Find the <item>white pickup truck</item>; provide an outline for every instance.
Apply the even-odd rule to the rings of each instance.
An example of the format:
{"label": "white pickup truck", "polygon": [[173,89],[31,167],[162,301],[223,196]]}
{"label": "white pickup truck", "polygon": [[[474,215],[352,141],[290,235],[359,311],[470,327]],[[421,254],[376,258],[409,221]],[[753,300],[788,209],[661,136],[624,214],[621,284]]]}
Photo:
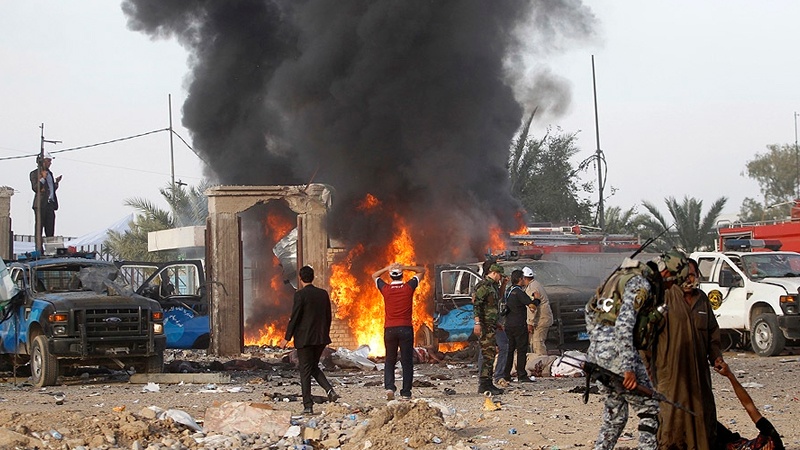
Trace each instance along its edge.
{"label": "white pickup truck", "polygon": [[699,264],[701,279],[700,288],[708,295],[721,331],[732,338],[731,344],[737,341],[742,345],[751,344],[753,351],[760,356],[771,356],[780,353],[784,348],[787,340],[800,340],[800,304],[798,300],[800,284],[800,253],[775,251],[763,252],[697,252],[690,254]]}

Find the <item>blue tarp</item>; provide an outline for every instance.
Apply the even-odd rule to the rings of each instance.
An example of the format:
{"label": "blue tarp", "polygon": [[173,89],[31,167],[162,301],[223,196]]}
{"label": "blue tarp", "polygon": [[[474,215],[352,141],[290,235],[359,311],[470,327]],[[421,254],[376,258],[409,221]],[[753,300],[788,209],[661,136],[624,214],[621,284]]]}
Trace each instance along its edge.
{"label": "blue tarp", "polygon": [[473,311],[473,304],[467,304],[467,305],[451,310],[447,314],[440,316],[436,326],[437,329],[445,331],[449,334],[443,342],[466,342],[473,331],[474,324]]}

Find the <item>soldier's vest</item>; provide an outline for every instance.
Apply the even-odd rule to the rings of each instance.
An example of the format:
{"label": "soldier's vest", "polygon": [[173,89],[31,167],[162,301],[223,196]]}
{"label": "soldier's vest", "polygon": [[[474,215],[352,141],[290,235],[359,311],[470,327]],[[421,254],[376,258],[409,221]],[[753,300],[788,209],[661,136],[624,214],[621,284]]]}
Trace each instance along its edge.
{"label": "soldier's vest", "polygon": [[664,304],[662,292],[660,275],[654,267],[626,257],[621,265],[598,289],[587,305],[586,310],[595,323],[613,326],[616,322],[621,306],[626,283],[636,276],[643,276],[651,285],[650,293],[640,292],[634,300],[634,309],[636,313],[636,322],[634,330],[634,344],[637,349],[645,349],[651,346],[660,330],[660,326],[663,320]]}

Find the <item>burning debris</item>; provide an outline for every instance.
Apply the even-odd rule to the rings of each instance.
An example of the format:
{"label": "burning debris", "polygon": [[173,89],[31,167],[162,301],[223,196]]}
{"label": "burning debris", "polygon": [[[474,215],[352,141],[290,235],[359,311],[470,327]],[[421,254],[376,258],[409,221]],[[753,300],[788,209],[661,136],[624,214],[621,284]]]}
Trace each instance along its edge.
{"label": "burning debris", "polygon": [[[328,219],[329,234],[345,244],[344,258],[334,266],[331,281],[340,319],[345,318],[358,335],[359,342],[380,348],[380,298],[368,274],[392,261],[421,264],[478,258],[484,255],[493,235],[519,228],[518,203],[510,195],[506,167],[509,145],[521,123],[525,107],[556,115],[568,105],[568,89],[547,69],[521,55],[541,55],[571,39],[591,36],[594,17],[578,0],[520,2],[515,0],[451,2],[364,0],[325,1],[255,0],[236,2],[165,2],[158,0],[124,0],[122,7],[129,18],[129,28],[160,38],[175,37],[190,53],[189,95],[183,107],[183,124],[191,131],[195,149],[209,162],[209,174],[222,184],[257,185],[325,183],[336,188],[335,204]],[[292,229],[271,238],[251,232],[244,246],[263,258],[253,276],[272,278],[278,272],[269,250]],[[263,285],[278,300],[252,306],[247,323],[254,323],[275,305],[288,302],[281,289]],[[429,322],[431,314],[419,305],[415,323]],[[424,299],[432,287],[424,281],[416,298]]]}

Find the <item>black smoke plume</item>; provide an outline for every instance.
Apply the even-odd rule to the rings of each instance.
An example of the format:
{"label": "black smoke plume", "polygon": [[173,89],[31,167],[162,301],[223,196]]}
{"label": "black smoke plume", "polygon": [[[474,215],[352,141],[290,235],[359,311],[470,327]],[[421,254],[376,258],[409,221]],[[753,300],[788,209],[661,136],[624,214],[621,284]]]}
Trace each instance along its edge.
{"label": "black smoke plume", "polygon": [[[559,81],[547,81],[547,70],[525,83],[515,65],[531,44],[539,55],[550,40],[556,41],[562,24],[567,33],[590,35],[593,21],[592,13],[577,0],[532,1],[518,0],[247,0],[233,1],[191,0],[125,0],[122,5],[132,29],[160,38],[177,38],[190,54],[189,95],[183,107],[183,124],[191,131],[195,148],[204,154],[217,181],[223,184],[304,184],[312,181],[330,184],[335,189],[334,208],[330,217],[330,233],[348,243],[363,242],[369,250],[384,248],[392,235],[394,216],[404,218],[417,245],[418,263],[430,263],[452,258],[474,258],[484,254],[491,225],[510,230],[519,227],[513,216],[520,206],[510,195],[506,166],[510,144],[520,126],[532,92],[550,97],[539,99],[557,112],[569,98]],[[369,192],[380,200],[383,214],[364,214],[355,208]]]}

